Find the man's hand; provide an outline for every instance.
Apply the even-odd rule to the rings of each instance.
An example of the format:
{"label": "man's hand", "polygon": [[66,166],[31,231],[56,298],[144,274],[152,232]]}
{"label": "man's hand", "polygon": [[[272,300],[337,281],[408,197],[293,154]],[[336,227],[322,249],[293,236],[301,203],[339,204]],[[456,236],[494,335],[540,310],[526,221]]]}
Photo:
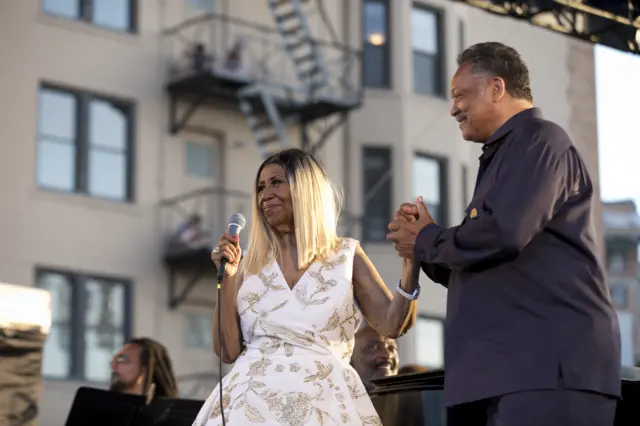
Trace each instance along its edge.
{"label": "man's hand", "polygon": [[421,197],[419,197],[415,205],[404,203],[396,214],[396,219],[390,223],[388,227],[391,232],[387,235],[387,239],[393,241],[396,250],[401,257],[411,259],[413,255],[416,237],[421,230],[430,224],[435,223]]}

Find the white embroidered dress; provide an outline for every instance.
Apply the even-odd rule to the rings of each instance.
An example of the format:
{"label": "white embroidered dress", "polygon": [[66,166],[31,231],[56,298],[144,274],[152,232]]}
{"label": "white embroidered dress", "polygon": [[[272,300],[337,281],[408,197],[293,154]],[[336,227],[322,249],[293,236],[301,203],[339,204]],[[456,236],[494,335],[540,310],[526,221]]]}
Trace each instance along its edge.
{"label": "white embroidered dress", "polygon": [[[311,426],[348,425],[383,426],[358,375],[349,364],[353,349],[354,335],[363,318],[355,303],[352,284],[353,260],[357,241],[343,238],[339,251],[326,259],[313,263],[291,290],[277,263],[273,260],[258,275],[247,276],[239,291],[237,302],[246,348],[236,361],[233,368],[222,380],[224,413],[227,426],[261,424],[266,425]],[[197,416],[193,426],[221,426],[219,386],[215,387]]]}

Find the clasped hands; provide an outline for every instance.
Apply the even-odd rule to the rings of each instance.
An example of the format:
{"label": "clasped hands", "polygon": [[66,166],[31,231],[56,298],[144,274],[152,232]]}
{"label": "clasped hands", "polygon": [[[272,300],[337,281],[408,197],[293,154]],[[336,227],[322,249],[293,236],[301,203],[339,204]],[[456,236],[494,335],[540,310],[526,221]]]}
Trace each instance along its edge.
{"label": "clasped hands", "polygon": [[423,201],[422,197],[419,196],[415,204],[407,203],[402,204],[396,213],[395,218],[387,227],[391,231],[387,236],[387,240],[394,241],[394,246],[399,256],[408,259],[412,259],[413,257],[415,242],[417,236],[422,229],[431,224],[435,223],[426,206]]}

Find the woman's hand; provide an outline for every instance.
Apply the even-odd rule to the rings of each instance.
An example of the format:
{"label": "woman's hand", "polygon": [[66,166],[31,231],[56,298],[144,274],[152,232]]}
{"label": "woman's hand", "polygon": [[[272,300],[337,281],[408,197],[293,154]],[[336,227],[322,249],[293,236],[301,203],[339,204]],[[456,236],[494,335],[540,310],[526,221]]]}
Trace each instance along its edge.
{"label": "woman's hand", "polygon": [[211,257],[218,271],[220,269],[220,265],[223,258],[227,258],[224,274],[225,278],[235,276],[242,256],[242,251],[239,244],[239,238],[236,236],[231,236],[227,234],[223,234],[220,239],[217,246],[212,250]]}
{"label": "woman's hand", "polygon": [[[400,207],[395,214],[395,220],[401,220],[407,222],[415,222],[418,218],[418,214],[416,205],[412,203],[403,203]],[[413,259],[405,257],[402,257],[402,262],[403,268],[407,268],[410,270],[412,269],[414,264]]]}

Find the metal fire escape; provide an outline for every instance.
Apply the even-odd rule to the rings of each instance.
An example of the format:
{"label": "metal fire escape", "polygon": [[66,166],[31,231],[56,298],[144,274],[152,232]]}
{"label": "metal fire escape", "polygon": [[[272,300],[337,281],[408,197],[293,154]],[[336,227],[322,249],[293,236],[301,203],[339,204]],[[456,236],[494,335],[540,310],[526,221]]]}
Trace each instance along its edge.
{"label": "metal fire escape", "polygon": [[[169,131],[173,136],[185,131],[220,138],[223,129],[210,125],[223,110],[239,111],[248,124],[260,154],[263,158],[283,148],[296,145],[312,152],[320,148],[334,130],[343,123],[350,111],[360,106],[362,95],[360,76],[360,51],[341,45],[324,9],[323,0],[266,0],[275,25],[265,26],[227,15],[214,13],[197,16],[164,31],[163,49],[166,56],[171,57],[168,82],[166,88],[169,98]],[[163,261],[169,272],[169,304],[172,310],[183,304],[212,305],[211,298],[195,297],[193,291],[204,278],[215,274],[208,247],[194,248],[180,243],[179,232],[197,214],[208,231],[218,236],[230,211],[246,211],[251,196],[221,187],[212,187],[177,196],[161,203],[163,226],[173,234],[165,251]],[[316,39],[309,28],[317,28],[317,17],[332,36],[330,40]],[[214,110],[200,117],[198,112],[213,106]],[[300,129],[300,138],[291,136],[294,128]]]}
{"label": "metal fire escape", "polygon": [[[329,136],[346,118],[346,113],[360,105],[361,97],[356,87],[342,87],[342,91],[335,92],[332,82],[345,70],[329,68],[322,53],[322,45],[313,37],[307,17],[307,10],[312,2],[328,28],[332,29],[323,5],[322,1],[296,0],[267,0],[284,50],[289,58],[295,81],[285,82],[268,81],[255,83],[241,90],[238,95],[241,109],[253,134],[261,155],[265,158],[277,151],[291,145],[286,129],[288,124],[297,124],[301,126],[302,138],[302,148],[313,151],[321,147]],[[339,113],[339,119],[323,131],[316,141],[311,141],[306,126],[318,119],[326,118]],[[331,31],[335,43],[335,31]]]}

